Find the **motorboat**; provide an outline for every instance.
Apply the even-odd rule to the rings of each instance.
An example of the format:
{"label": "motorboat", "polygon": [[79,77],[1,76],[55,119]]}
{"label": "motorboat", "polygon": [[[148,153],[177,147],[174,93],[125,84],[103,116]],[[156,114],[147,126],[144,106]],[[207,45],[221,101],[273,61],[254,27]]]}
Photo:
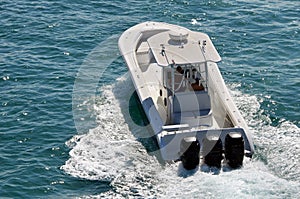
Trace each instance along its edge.
{"label": "motorboat", "polygon": [[188,170],[192,170],[203,164],[212,167],[220,168],[225,165],[235,169],[243,166],[244,157],[251,158],[254,152],[254,148],[251,132],[235,104],[225,84],[217,64],[221,59],[210,38],[207,34],[190,30],[181,26],[158,22],[150,22],[139,23],[123,32],[118,41],[119,49],[127,65],[133,83],[141,104],[155,135],[160,150],[161,156],[166,162],[181,161],[184,168]]}

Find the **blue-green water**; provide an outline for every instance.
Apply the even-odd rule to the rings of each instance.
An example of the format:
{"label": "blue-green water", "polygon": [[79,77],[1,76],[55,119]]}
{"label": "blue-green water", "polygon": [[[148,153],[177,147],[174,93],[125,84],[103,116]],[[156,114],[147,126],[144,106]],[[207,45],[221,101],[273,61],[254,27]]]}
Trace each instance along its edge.
{"label": "blue-green water", "polygon": [[[297,198],[300,191],[300,94],[300,2],[295,0],[283,1],[174,1],[55,1],[1,0],[0,5],[0,72],[0,197],[15,198],[95,198],[99,197],[110,198],[254,198]],[[117,50],[117,38],[126,29],[138,23],[150,20],[172,23],[184,26],[193,30],[202,31],[210,35],[223,60],[219,67],[235,101],[253,132],[256,151],[254,159],[239,170],[212,175],[200,172],[186,178],[181,177],[178,164],[162,165],[158,160],[155,144],[151,139],[147,139],[149,130],[134,103],[130,103],[134,90],[125,65]]]}

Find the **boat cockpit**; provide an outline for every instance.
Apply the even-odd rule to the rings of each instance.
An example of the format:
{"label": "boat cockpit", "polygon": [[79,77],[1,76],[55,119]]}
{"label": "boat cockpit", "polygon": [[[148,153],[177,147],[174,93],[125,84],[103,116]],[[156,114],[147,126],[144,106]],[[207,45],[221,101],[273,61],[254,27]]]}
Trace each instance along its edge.
{"label": "boat cockpit", "polygon": [[171,91],[175,94],[176,93],[182,92],[197,91],[207,91],[207,81],[205,69],[205,64],[188,64],[176,65],[175,63],[168,67],[164,67],[163,73],[164,83],[164,87]]}
{"label": "boat cockpit", "polygon": [[167,67],[163,67],[163,80],[164,86],[168,91],[168,100],[169,124],[175,125],[178,124],[187,124],[191,127],[199,127],[203,126],[207,127],[212,125],[212,116],[210,96],[209,97],[206,69],[206,63],[189,64],[182,64],[178,65],[174,62]]}

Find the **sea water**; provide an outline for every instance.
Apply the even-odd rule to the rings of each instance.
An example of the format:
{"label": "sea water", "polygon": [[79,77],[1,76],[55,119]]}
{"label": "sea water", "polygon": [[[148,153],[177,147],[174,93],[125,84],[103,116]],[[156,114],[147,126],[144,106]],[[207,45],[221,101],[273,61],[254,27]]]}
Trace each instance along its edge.
{"label": "sea water", "polygon": [[[0,139],[0,198],[202,198],[297,198],[300,190],[300,129],[300,89],[299,62],[300,42],[299,1],[173,1],[43,1],[10,1],[2,0],[0,4],[0,86]],[[121,33],[131,26],[144,21],[159,21],[181,25],[192,30],[205,32],[210,36],[222,58],[219,64],[220,70],[234,100],[253,133],[256,153],[251,161],[246,161],[243,168],[229,172],[223,171],[216,175],[199,171],[193,172],[185,171],[180,163],[166,164],[161,161],[151,129],[140,106],[125,64],[118,51],[117,40]]]}

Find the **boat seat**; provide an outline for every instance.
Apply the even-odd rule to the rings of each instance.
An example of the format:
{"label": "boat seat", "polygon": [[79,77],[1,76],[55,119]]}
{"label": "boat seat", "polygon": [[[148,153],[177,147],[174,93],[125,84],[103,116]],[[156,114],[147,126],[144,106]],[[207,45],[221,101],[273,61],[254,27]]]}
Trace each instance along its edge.
{"label": "boat seat", "polygon": [[205,115],[196,115],[195,112],[181,112],[177,113],[174,113],[173,116],[173,124],[189,124],[189,126],[211,126],[212,124],[211,112]]}
{"label": "boat seat", "polygon": [[136,51],[138,55],[139,54],[148,54],[149,50],[149,46],[147,42],[142,42]]}
{"label": "boat seat", "polygon": [[212,123],[210,98],[207,92],[200,91],[198,92],[188,92],[176,93],[174,97],[173,98],[173,107],[172,122],[175,124],[186,123],[194,126],[195,125],[206,125],[210,126]]}

